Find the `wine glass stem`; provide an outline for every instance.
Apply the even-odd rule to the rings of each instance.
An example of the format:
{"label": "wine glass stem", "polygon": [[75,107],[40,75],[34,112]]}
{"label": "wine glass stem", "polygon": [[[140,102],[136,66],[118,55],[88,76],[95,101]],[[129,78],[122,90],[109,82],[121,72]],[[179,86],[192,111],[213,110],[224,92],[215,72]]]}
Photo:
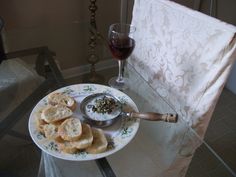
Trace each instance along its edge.
{"label": "wine glass stem", "polygon": [[123,82],[124,74],[124,68],[125,60],[118,60],[118,64],[119,70],[118,77],[116,81],[119,82]]}

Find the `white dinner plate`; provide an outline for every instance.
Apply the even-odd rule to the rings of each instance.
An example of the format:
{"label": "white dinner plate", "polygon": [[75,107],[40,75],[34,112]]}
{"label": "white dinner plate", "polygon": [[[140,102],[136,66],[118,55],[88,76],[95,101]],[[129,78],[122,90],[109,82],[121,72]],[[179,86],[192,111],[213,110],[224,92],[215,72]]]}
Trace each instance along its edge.
{"label": "white dinner plate", "polygon": [[[37,146],[43,151],[55,157],[67,160],[78,161],[95,160],[112,154],[118,151],[127,145],[134,137],[139,127],[140,121],[139,119],[131,118],[122,118],[120,119],[112,125],[103,129],[108,141],[108,147],[106,151],[102,153],[96,154],[90,154],[85,151],[81,151],[74,154],[71,154],[60,151],[57,144],[54,140],[50,140],[44,137],[44,135],[39,132],[36,127],[36,115],[38,111],[47,105],[47,95],[41,99],[31,112],[29,120],[29,129],[30,135]],[[81,117],[82,115],[79,109],[79,106],[81,102],[85,97],[95,93],[108,93],[114,96],[120,100],[123,105],[124,111],[134,111],[138,112],[138,109],[136,105],[129,96],[122,92],[113,88],[107,86],[95,84],[77,84],[75,85],[67,86],[59,89],[53,92],[67,93],[67,94],[75,99],[77,103],[77,107],[75,111],[73,116],[80,118],[82,121]]]}

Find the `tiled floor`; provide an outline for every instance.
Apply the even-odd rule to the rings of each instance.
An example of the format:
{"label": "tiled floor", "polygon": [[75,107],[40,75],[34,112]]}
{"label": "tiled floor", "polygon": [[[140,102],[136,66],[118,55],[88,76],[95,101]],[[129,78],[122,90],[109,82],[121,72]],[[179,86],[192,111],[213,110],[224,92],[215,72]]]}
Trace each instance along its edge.
{"label": "tiled floor", "polygon": [[[235,173],[236,171],[236,96],[232,92],[227,89],[224,89],[220,97],[206,133],[205,140],[210,146],[223,160]],[[225,177],[232,176],[228,171],[213,154],[209,152],[203,144],[197,151],[191,163],[188,173],[187,177],[199,177],[197,176],[206,177]],[[199,163],[200,161],[206,164]],[[204,174],[205,176],[201,175]]]}
{"label": "tiled floor", "polygon": [[225,88],[220,98],[215,111],[212,118],[207,131],[205,140],[206,140],[209,145],[213,148],[220,157],[222,157],[225,162],[236,172],[236,97],[233,93],[226,89]]}
{"label": "tiled floor", "polygon": [[[236,171],[236,96],[232,92],[225,88],[222,93],[216,107],[210,123],[208,129],[206,133],[205,140],[211,147],[224,161],[235,173]],[[229,172],[215,156],[207,149],[205,145],[202,145],[197,151],[193,159],[187,174],[187,177],[230,177],[232,176]],[[117,69],[112,68],[112,69],[97,72],[105,77],[105,83],[107,83],[109,76],[113,75],[113,76],[117,74]],[[80,76],[79,78],[74,78],[67,80],[71,83],[78,83],[78,80],[83,80]],[[202,164],[203,161],[206,164]]]}
{"label": "tiled floor", "polygon": [[[40,151],[32,141],[22,140],[24,139],[14,137],[12,136],[6,135],[1,139],[0,144],[0,177],[31,177],[35,176],[36,173],[37,175],[40,159]],[[28,119],[29,115],[25,115],[12,129],[25,134],[28,134]]]}
{"label": "tiled floor", "polygon": [[[117,76],[118,74],[118,68],[111,68],[109,69],[104,70],[100,71],[97,71],[97,75],[98,73],[101,77],[102,75],[103,80],[99,83],[102,84],[107,84],[110,78],[114,76]],[[88,82],[86,81],[87,75],[85,76],[80,76],[67,79],[67,83],[74,84],[84,82]]]}
{"label": "tiled floor", "polygon": [[[26,141],[21,139],[6,135],[0,142],[0,177],[34,177],[36,173],[37,174],[40,161],[40,152],[38,148],[33,142]],[[28,119],[29,115],[27,115],[19,121],[13,129],[28,135]],[[117,74],[118,70],[113,68],[105,71],[106,72],[103,71],[97,72],[105,77],[103,83],[107,83],[110,77]],[[83,77],[81,76],[82,77],[70,78],[72,79],[67,79],[67,83],[70,84],[74,84],[83,82]]]}
{"label": "tiled floor", "polygon": [[[208,129],[207,131],[205,140],[230,167],[232,169],[236,172],[236,95],[232,94],[228,89],[224,89],[216,108]],[[8,146],[4,152],[4,156],[1,154],[0,158],[0,162],[1,162],[3,157],[8,156],[12,158],[12,162],[5,163],[0,163],[0,169],[17,175],[20,177],[30,177],[37,169],[39,161],[39,157],[34,144],[25,143],[24,145],[28,147],[29,151],[21,151],[20,146],[16,148],[13,144],[12,147],[19,154],[14,156],[12,149]],[[192,161],[186,177],[226,177],[231,176],[226,168],[222,164],[206,147],[207,146],[202,145],[197,151]],[[112,68],[104,71],[97,72],[105,77],[103,83],[107,83],[107,82],[111,75],[117,75],[117,69]],[[66,79],[69,84],[81,83],[84,77],[77,77],[76,78]],[[32,155],[36,156],[34,162],[29,162],[27,157]],[[21,163],[16,163],[17,159],[21,161]],[[14,164],[22,164],[18,166]],[[1,143],[0,147],[4,145]],[[26,166],[28,168],[22,168]],[[204,164],[201,162],[205,162]]]}

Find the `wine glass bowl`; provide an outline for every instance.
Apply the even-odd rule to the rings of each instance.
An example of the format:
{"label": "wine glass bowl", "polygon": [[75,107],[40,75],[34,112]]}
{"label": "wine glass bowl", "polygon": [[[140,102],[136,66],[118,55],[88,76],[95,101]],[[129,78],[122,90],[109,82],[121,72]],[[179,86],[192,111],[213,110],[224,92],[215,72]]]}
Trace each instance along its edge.
{"label": "wine glass bowl", "polygon": [[118,60],[119,70],[119,72],[118,77],[114,77],[109,80],[109,85],[120,90],[123,90],[127,88],[127,83],[126,85],[127,80],[124,76],[124,66],[125,60],[129,57],[133,50],[135,46],[135,42],[133,38],[132,39],[132,34],[136,31],[135,27],[129,24],[125,24],[117,23],[116,24],[112,24],[109,28],[108,37],[108,42],[110,50],[114,58]]}

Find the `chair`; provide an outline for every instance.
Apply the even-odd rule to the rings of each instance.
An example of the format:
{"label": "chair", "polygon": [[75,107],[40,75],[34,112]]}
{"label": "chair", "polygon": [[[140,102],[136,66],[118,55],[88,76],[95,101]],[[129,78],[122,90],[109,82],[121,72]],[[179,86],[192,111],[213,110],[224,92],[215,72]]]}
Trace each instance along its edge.
{"label": "chair", "polygon": [[[132,22],[138,29],[135,37],[137,44],[131,57],[130,62],[149,83],[160,94],[165,97],[195,130],[199,135],[203,137],[212,112],[219,96],[224,86],[226,80],[235,58],[236,28],[233,26],[220,21],[172,2],[163,0],[154,1],[136,0],[133,12],[133,18]],[[204,126],[200,126],[201,122]],[[141,6],[146,3],[146,6]]]}
{"label": "chair", "polygon": [[[164,0],[135,0],[133,11],[132,23],[137,29],[134,38],[136,42],[135,48],[129,60],[129,62],[151,86],[156,92],[167,100],[183,119],[185,123],[194,130],[197,135],[203,138],[218,99],[225,84],[227,77],[236,58],[236,28],[230,25],[213,18],[170,1]],[[163,177],[184,176],[195,150],[201,143],[195,141],[189,134],[194,132],[187,130],[183,138],[183,142],[179,147],[179,152],[176,157],[172,158],[159,175]],[[162,143],[169,147],[173,141],[173,147],[176,135],[183,130],[179,129],[171,130],[164,130],[163,128],[161,133],[160,130],[153,130],[163,134],[163,136],[172,137]]]}
{"label": "chair", "polygon": [[[0,79],[0,90],[1,102],[0,100],[1,109],[0,107],[1,112],[0,116],[2,118],[6,116],[18,105],[34,91],[43,81],[47,81],[51,76],[55,79],[58,84],[62,86],[64,83],[62,76],[55,63],[53,59],[54,53],[48,50],[49,49],[45,46],[10,52],[9,53],[8,48],[6,45],[6,38],[3,31],[3,26],[4,24],[3,19],[0,18]],[[31,55],[37,55],[36,63],[35,68],[32,67],[22,60],[21,57],[29,56]],[[51,67],[48,71],[47,65]],[[10,95],[11,99],[7,99]],[[59,76],[61,77],[56,77],[56,75]],[[47,61],[49,63],[46,65]]]}
{"label": "chair", "polygon": [[[33,105],[37,103],[48,91],[56,87],[64,85],[64,81],[60,72],[53,59],[54,53],[50,51],[46,46],[11,52],[8,52],[4,41],[5,37],[2,31],[3,27],[3,21],[0,17],[0,139],[1,143],[0,150],[2,151],[0,167],[10,165],[16,156],[8,155],[11,154],[17,154],[21,159],[20,155],[25,156],[33,154],[32,149],[27,152],[27,148],[21,145],[25,145],[32,141],[28,134],[27,122],[28,118],[27,114],[31,110]],[[35,69],[22,60],[20,57],[29,56],[31,55],[35,55],[37,56]],[[46,69],[46,61],[51,70],[47,71]]]}
{"label": "chair", "polygon": [[[164,112],[165,107],[159,108],[163,105],[152,105],[155,101],[161,104],[157,99],[162,99],[158,95],[163,96],[171,106],[179,115],[180,119],[177,124],[166,124],[143,121],[138,132],[133,141],[120,151],[108,157],[108,160],[117,176],[136,177],[148,176],[167,177],[184,177],[195,151],[201,144],[209,122],[213,111],[231,68],[236,57],[236,28],[212,18],[167,0],[135,0],[133,11],[132,24],[138,29],[134,35],[136,43],[135,49],[128,61],[135,69],[148,83],[143,83],[128,65],[126,71],[129,78],[129,83],[136,91],[138,99],[142,111],[154,108]],[[150,93],[146,90],[150,85],[158,94]],[[77,168],[82,166],[76,165]]]}

